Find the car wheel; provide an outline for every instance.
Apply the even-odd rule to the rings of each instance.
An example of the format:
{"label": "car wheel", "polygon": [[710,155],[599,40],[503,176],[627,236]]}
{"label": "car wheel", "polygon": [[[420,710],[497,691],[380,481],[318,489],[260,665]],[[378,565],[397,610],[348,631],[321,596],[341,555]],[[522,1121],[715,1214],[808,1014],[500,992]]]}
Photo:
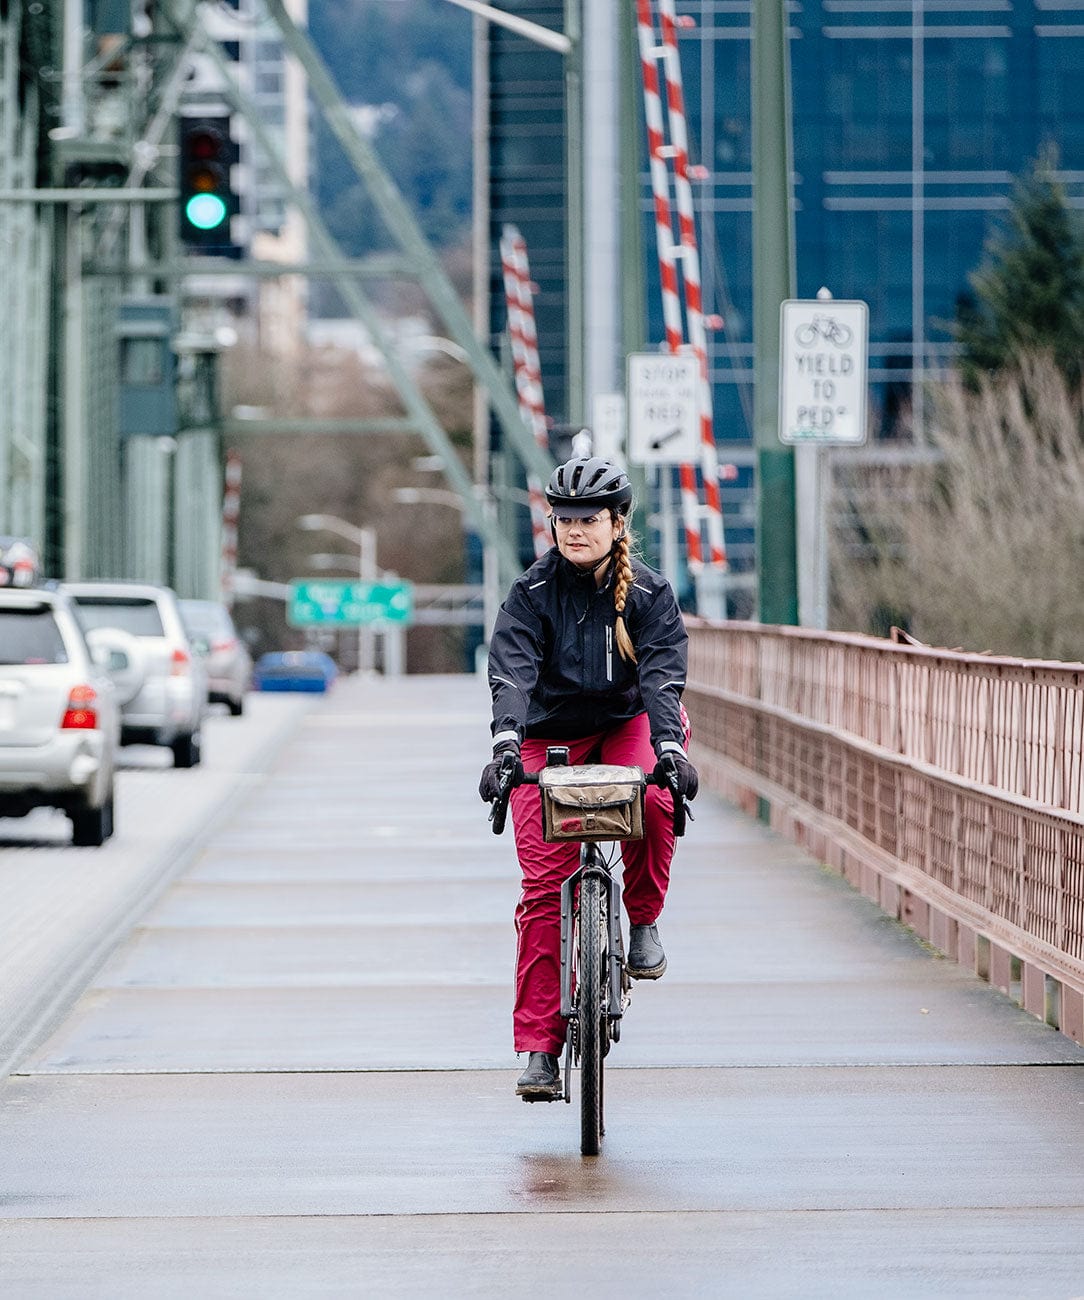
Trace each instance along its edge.
{"label": "car wheel", "polygon": [[199,765],[201,758],[201,740],[199,732],[181,736],[172,742],[171,747],[173,758],[174,766],[178,768],[189,768]]}
{"label": "car wheel", "polygon": [[76,846],[85,847],[100,847],[114,832],[114,799],[112,790],[106,800],[100,807],[74,810],[69,814],[73,829],[72,843]]}
{"label": "car wheel", "polygon": [[244,699],[242,695],[235,699],[228,700],[228,706],[230,715],[235,717],[242,716],[244,709]]}

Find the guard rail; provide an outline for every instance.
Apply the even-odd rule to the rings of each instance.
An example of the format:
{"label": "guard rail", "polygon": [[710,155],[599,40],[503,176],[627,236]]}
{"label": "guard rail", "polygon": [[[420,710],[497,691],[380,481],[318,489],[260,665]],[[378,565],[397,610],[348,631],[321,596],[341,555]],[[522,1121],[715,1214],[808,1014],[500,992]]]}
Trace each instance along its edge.
{"label": "guard rail", "polygon": [[685,699],[693,722],[694,756],[709,784],[799,843],[943,953],[969,967],[1080,1044],[1084,1042],[1084,665],[1014,659],[799,628],[690,619],[690,665]]}

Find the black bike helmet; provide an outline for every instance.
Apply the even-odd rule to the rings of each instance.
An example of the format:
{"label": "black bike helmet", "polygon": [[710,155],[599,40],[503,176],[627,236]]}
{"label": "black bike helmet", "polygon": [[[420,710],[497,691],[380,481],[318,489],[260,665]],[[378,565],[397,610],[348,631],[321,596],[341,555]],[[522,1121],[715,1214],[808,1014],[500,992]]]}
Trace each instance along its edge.
{"label": "black bike helmet", "polygon": [[604,509],[613,509],[622,515],[628,514],[632,501],[632,489],[626,472],[611,461],[598,457],[575,457],[556,468],[547,484],[546,497],[555,514],[584,518]]}

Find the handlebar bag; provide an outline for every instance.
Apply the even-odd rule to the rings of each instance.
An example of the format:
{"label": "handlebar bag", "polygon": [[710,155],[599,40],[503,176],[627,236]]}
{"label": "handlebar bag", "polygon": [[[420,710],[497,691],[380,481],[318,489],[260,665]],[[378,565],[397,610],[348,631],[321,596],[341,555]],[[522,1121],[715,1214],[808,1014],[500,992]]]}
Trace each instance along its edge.
{"label": "handlebar bag", "polygon": [[582,842],[623,841],[643,838],[645,777],[641,768],[612,765],[549,766],[539,772],[544,842]]}

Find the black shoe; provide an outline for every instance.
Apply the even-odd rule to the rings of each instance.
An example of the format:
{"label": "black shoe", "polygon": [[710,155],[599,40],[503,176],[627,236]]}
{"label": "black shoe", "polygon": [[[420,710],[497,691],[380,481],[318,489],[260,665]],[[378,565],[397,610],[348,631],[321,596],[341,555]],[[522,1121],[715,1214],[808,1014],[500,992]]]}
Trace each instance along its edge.
{"label": "black shoe", "polygon": [[527,1067],[517,1082],[516,1093],[528,1101],[545,1100],[557,1100],[562,1096],[558,1055],[542,1052],[531,1052]]}
{"label": "black shoe", "polygon": [[629,977],[636,979],[658,979],[665,972],[667,964],[666,957],[659,938],[656,924],[634,925],[630,927],[630,939],[627,966]]}

